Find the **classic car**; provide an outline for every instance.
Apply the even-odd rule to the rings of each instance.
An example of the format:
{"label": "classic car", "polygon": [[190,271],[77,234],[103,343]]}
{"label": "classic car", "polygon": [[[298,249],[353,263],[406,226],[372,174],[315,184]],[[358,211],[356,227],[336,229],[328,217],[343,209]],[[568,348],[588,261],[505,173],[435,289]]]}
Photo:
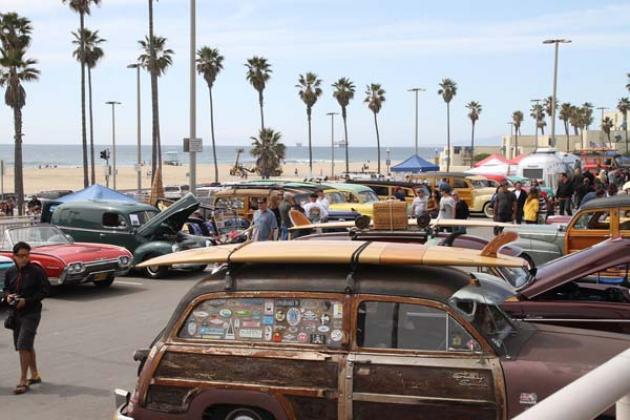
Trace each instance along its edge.
{"label": "classic car", "polygon": [[599,243],[587,249],[566,255],[542,265],[531,271],[515,268],[499,268],[497,273],[506,279],[514,288],[514,293],[500,306],[513,317],[531,321],[624,333],[630,335],[630,294],[627,270],[630,263],[630,239],[614,238]]}
{"label": "classic car", "polygon": [[363,215],[372,216],[373,212],[373,204],[379,201],[378,197],[372,189],[363,185],[342,183],[329,183],[327,184],[322,184],[322,188],[324,188],[324,192],[330,203],[330,209],[333,211],[348,211],[357,212]]}
{"label": "classic car", "polygon": [[0,291],[4,286],[4,282],[6,271],[11,268],[15,265],[15,263],[12,258],[0,255]]}
{"label": "classic car", "polygon": [[368,181],[356,180],[348,180],[346,183],[363,185],[372,189],[376,194],[380,200],[385,200],[394,196],[396,188],[400,188],[405,194],[405,199],[407,204],[411,205],[416,195],[415,190],[418,188],[424,188],[423,184],[412,183],[381,180],[372,180]]}
{"label": "classic car", "polygon": [[630,346],[630,336],[513,321],[492,302],[506,288],[505,281],[490,277],[478,278],[450,266],[491,266],[524,267],[523,259],[495,255],[493,243],[481,251],[396,243],[320,241],[276,243],[259,242],[186,251],[157,258],[145,264],[218,263],[223,265],[184,296],[163,331],[159,334],[150,349],[136,351],[135,359],[141,361],[136,390],[131,393],[117,393],[124,396],[114,418],[120,419],[219,419],[223,420],[300,419],[428,419],[451,418],[500,419],[511,418]]}
{"label": "classic car", "polygon": [[470,175],[470,174],[454,172],[427,172],[413,175],[412,178],[418,182],[425,182],[432,188],[437,188],[442,179],[446,179],[449,185],[453,190],[458,192],[459,197],[466,202],[469,207],[470,212],[477,213],[484,213],[487,217],[492,217],[492,213],[489,208],[492,197],[497,188],[487,186],[487,183],[478,182],[486,177]]}
{"label": "classic car", "polygon": [[66,285],[73,285],[91,282],[97,287],[102,288],[108,287],[113,283],[116,276],[126,274],[131,267],[132,254],[124,248],[118,246],[93,243],[76,243],[55,226],[49,225],[37,225],[28,227],[9,228],[4,231],[0,249],[0,255],[11,258],[13,246],[18,242],[23,241],[28,243],[31,247],[31,261],[39,266],[46,272],[51,285],[55,286]]}
{"label": "classic car", "polygon": [[[191,235],[181,232],[182,227],[188,218],[199,206],[199,202],[189,193],[162,212],[148,204],[92,200],[71,202],[57,206],[52,215],[51,222],[77,241],[111,244],[121,246],[133,253],[132,266],[151,258],[180,250],[209,246],[211,240],[201,236]],[[149,278],[161,278],[168,273],[169,267],[147,267],[144,271]],[[189,270],[202,270],[206,266],[171,267]]]}
{"label": "classic car", "polygon": [[515,244],[523,249],[524,253],[539,265],[568,253],[584,249],[609,238],[619,237],[630,238],[630,196],[626,195],[617,196],[591,200],[579,209],[573,216],[567,225],[518,225],[506,229],[517,232],[520,238]]}

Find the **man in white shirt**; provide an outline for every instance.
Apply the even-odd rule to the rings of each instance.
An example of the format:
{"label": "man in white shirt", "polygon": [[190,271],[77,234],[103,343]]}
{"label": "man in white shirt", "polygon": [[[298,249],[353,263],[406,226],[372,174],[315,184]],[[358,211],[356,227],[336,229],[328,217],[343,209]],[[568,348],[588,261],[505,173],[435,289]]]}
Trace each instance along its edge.
{"label": "man in white shirt", "polygon": [[317,202],[323,206],[327,213],[330,211],[330,204],[328,199],[325,195],[323,190],[319,189],[321,190],[317,190]]}
{"label": "man in white shirt", "polygon": [[309,198],[309,202],[303,206],[306,215],[312,223],[317,223],[326,221],[328,217],[328,212],[324,206],[319,202],[317,200],[318,197],[316,193],[312,193]]}
{"label": "man in white shirt", "polygon": [[418,217],[425,213],[427,208],[428,198],[426,197],[424,188],[418,188],[416,191],[416,196],[412,203],[412,209],[411,213],[413,217]]}
{"label": "man in white shirt", "polygon": [[447,185],[443,185],[440,189],[442,193],[442,197],[439,204],[439,210],[438,219],[455,219],[455,208],[456,204],[455,200],[450,196],[451,188]]}

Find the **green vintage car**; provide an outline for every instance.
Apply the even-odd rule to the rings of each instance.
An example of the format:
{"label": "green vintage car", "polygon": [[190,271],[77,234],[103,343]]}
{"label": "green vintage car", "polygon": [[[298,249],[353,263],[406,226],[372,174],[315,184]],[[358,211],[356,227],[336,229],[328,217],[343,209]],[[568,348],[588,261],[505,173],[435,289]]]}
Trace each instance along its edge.
{"label": "green vintage car", "polygon": [[[94,200],[71,202],[58,206],[52,215],[51,223],[56,225],[78,242],[89,242],[113,244],[127,248],[133,255],[132,266],[150,258],[182,250],[210,246],[210,241],[206,237],[191,235],[181,232],[182,227],[186,220],[199,206],[199,202],[190,192],[162,212],[149,204]],[[170,267],[147,267],[144,271],[149,278],[158,278],[164,276]],[[205,266],[172,267],[192,270],[202,270]]]}

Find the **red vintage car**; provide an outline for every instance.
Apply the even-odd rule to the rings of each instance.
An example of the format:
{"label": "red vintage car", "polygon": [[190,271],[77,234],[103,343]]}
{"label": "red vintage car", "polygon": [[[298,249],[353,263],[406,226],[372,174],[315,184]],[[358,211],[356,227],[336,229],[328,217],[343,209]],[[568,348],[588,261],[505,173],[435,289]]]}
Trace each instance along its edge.
{"label": "red vintage car", "polygon": [[41,266],[46,272],[52,286],[71,285],[93,282],[96,287],[105,288],[110,286],[117,275],[126,274],[130,267],[132,254],[124,248],[111,245],[88,243],[76,243],[55,226],[49,225],[36,225],[38,226],[11,228],[4,231],[0,255],[11,257],[14,244],[21,241],[27,242],[32,248],[31,253],[31,261]]}

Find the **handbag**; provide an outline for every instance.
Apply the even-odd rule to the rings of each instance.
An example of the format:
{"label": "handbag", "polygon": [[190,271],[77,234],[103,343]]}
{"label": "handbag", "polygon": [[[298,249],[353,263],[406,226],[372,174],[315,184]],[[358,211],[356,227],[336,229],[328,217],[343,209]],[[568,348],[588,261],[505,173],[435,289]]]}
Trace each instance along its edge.
{"label": "handbag", "polygon": [[10,311],[8,315],[4,321],[4,327],[11,330],[15,329],[16,325],[15,313],[14,311]]}

